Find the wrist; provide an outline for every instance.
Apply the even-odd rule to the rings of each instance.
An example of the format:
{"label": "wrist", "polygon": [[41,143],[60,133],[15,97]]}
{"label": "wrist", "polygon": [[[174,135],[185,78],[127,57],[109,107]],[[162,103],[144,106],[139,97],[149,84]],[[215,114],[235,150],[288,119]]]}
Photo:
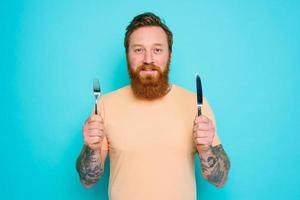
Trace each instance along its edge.
{"label": "wrist", "polygon": [[101,152],[101,148],[95,148],[88,145],[85,145],[85,151],[86,151],[88,155],[92,156],[97,159],[100,157]]}
{"label": "wrist", "polygon": [[210,151],[211,149],[211,145],[197,144],[197,149],[199,153],[200,154],[204,154]]}
{"label": "wrist", "polygon": [[101,152],[102,142],[103,141],[100,142],[96,144],[87,144],[85,145],[88,150],[91,151],[95,152],[96,153],[100,153]]}

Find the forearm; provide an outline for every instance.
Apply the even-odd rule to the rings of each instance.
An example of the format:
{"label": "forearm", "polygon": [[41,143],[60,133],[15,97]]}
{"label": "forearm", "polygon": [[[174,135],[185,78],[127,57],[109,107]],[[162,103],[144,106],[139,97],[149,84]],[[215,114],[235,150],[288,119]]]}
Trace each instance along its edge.
{"label": "forearm", "polygon": [[223,186],[225,183],[227,179],[230,166],[230,161],[225,152],[221,144],[220,145],[214,146],[205,147],[201,145],[198,145],[197,149],[198,149],[201,166],[202,170],[202,174],[207,181],[219,188]]}
{"label": "forearm", "polygon": [[76,165],[77,172],[78,172],[80,177],[80,181],[87,187],[90,187],[100,179],[103,174],[104,170],[104,167],[102,163],[101,164],[101,159],[100,152],[92,150],[87,146],[85,145],[82,150],[77,160]]}

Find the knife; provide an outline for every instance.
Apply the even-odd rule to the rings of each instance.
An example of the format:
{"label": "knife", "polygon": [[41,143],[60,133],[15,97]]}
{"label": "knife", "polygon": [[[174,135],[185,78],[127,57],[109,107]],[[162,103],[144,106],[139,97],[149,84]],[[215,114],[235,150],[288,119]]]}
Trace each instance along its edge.
{"label": "knife", "polygon": [[197,101],[198,115],[199,117],[202,113],[201,110],[203,103],[203,99],[202,86],[200,77],[197,73],[196,76],[196,83],[197,97]]}

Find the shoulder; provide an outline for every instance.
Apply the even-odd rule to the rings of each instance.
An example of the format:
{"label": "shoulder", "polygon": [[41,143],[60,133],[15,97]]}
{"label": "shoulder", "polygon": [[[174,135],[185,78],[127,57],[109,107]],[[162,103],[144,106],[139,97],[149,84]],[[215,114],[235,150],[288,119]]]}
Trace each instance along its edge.
{"label": "shoulder", "polygon": [[109,104],[110,102],[114,103],[120,101],[126,97],[128,98],[128,97],[130,93],[130,86],[126,85],[126,86],[120,88],[116,90],[114,90],[105,94],[101,95],[99,99],[98,98],[98,103],[103,104]]}
{"label": "shoulder", "polygon": [[196,98],[196,96],[195,92],[193,92],[180,86],[173,84],[174,90],[175,95],[180,96],[185,98],[189,98],[192,99]]}
{"label": "shoulder", "polygon": [[124,98],[129,96],[130,94],[130,86],[128,85],[125,86],[120,88],[116,90],[110,92],[101,96],[102,101],[106,102],[117,101],[118,101]]}
{"label": "shoulder", "polygon": [[[196,104],[197,102],[197,96],[195,92],[189,90],[177,85],[172,85],[175,87],[174,92],[174,96],[175,94],[176,98],[178,98],[184,101],[189,102],[193,104]],[[203,97],[203,100],[206,101],[206,99],[207,98]]]}
{"label": "shoulder", "polygon": [[105,94],[100,96],[100,97],[97,104],[98,108],[103,119],[105,119],[107,118],[107,114],[115,108],[117,108],[119,107],[128,101],[130,94],[130,85],[129,87],[128,85],[123,87]]}

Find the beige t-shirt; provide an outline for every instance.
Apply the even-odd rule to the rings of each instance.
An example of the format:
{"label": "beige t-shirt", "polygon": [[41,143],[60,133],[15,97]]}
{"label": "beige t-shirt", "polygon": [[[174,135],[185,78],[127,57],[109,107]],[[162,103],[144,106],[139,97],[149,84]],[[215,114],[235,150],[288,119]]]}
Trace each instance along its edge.
{"label": "beige t-shirt", "polygon": [[[108,150],[110,161],[109,196],[110,200],[196,200],[196,189],[194,169],[195,165],[194,161],[197,150],[194,142],[192,133],[194,120],[197,113],[196,99],[196,95],[180,87],[173,85],[171,91],[165,96],[159,100],[149,101],[137,99],[133,94],[130,86],[124,87],[116,91],[103,96],[100,101],[100,112],[104,120],[105,132],[102,148]],[[213,119],[213,114],[205,100],[202,112],[205,115]]]}

